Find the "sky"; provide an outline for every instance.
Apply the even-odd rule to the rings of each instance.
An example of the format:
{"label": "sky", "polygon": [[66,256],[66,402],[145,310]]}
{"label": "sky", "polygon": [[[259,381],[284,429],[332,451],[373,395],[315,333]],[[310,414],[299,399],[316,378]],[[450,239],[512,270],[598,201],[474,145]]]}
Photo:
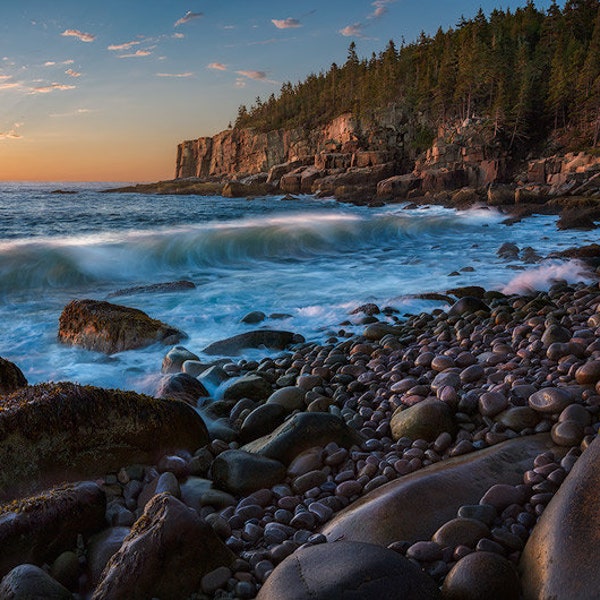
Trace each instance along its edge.
{"label": "sky", "polygon": [[[488,14],[495,7],[515,9],[526,0],[307,0],[18,0],[0,0],[0,181],[103,181],[136,182],[170,179],[174,176],[177,144],[181,141],[218,133],[234,121],[240,104],[252,105],[256,98],[278,93],[284,81],[301,82],[308,74],[327,70],[333,62],[344,64],[349,44],[354,41],[361,58],[383,50],[388,40],[413,42],[422,30],[429,34],[456,25],[461,16],[473,17],[480,7]],[[536,7],[546,9],[552,1],[536,0]]]}

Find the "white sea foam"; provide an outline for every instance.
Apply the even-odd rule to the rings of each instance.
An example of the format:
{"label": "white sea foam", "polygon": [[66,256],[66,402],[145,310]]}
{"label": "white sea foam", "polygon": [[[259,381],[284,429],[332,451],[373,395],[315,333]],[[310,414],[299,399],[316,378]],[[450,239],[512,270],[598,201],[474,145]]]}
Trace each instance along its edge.
{"label": "white sea foam", "polygon": [[572,260],[565,263],[555,263],[545,264],[523,272],[516,276],[507,284],[503,287],[501,291],[506,294],[527,294],[533,291],[547,291],[553,283],[563,280],[569,283],[574,283],[580,281],[591,281],[592,275],[583,263],[576,260]]}

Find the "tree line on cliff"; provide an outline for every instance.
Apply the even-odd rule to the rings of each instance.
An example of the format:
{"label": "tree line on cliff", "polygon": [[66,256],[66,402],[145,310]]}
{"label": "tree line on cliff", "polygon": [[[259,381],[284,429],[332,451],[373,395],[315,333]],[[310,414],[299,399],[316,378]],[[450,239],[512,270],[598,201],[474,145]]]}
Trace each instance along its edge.
{"label": "tree line on cliff", "polygon": [[530,0],[524,6],[513,11],[496,9],[487,15],[480,9],[475,17],[468,19],[463,17],[456,26],[445,31],[440,28],[432,37],[423,32],[415,42],[398,46],[391,40],[383,51],[368,58],[359,58],[354,41],[350,44],[346,61],[341,67],[333,63],[327,71],[309,75],[305,80],[296,84],[285,82],[278,95],[273,94],[266,100],[257,99],[251,107],[240,106],[235,124],[235,128],[250,127],[260,131],[301,127],[311,129],[325,124],[341,114],[351,112],[367,121],[381,107],[395,103],[407,115],[421,114],[431,126],[422,135],[433,138],[436,125],[453,120],[475,116],[487,118],[495,133],[509,145],[532,145],[546,138],[552,132],[566,147],[595,147],[600,141],[600,0],[567,0],[562,8],[554,1],[546,11],[541,10]]}

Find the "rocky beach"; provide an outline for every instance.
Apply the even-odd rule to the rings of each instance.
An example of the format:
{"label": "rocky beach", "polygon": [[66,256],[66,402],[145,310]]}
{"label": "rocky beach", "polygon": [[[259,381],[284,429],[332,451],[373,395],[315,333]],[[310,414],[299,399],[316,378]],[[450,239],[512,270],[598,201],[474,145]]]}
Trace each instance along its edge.
{"label": "rocky beach", "polygon": [[507,295],[474,287],[448,291],[452,306],[400,319],[387,307],[368,304],[356,307],[353,316],[362,322],[361,333],[349,333],[341,325],[325,343],[307,342],[290,332],[261,328],[259,311],[247,316],[256,329],[217,344],[213,354],[234,356],[252,347],[266,349],[264,359],[199,359],[211,349],[173,345],[175,328],[115,304],[88,301],[68,305],[61,316],[59,336],[65,344],[99,345],[106,353],[165,341],[162,378],[154,396],[62,383],[28,385],[19,367],[3,359],[0,381],[3,397],[0,417],[2,464],[0,534],[2,548],[0,598],[25,598],[34,591],[49,598],[242,598],[277,599],[382,598],[395,588],[403,598],[595,598],[599,582],[596,568],[598,515],[596,494],[600,400],[600,292],[596,281],[585,284],[554,283],[548,292]]}

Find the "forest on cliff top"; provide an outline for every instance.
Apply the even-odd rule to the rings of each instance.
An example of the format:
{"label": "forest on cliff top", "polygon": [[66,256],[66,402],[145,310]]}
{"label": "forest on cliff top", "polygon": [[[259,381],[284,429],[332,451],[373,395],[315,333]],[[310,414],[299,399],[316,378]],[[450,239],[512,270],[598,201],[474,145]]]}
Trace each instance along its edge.
{"label": "forest on cliff top", "polygon": [[326,124],[339,115],[350,112],[367,121],[380,108],[394,103],[407,115],[420,115],[431,127],[424,135],[433,138],[436,127],[442,123],[474,116],[487,119],[495,132],[510,144],[532,145],[546,139],[551,133],[566,148],[596,147],[600,141],[600,0],[567,0],[562,8],[555,2],[543,12],[530,0],[515,11],[495,9],[488,16],[481,10],[472,18],[462,18],[456,27],[428,36],[423,31],[416,42],[398,45],[391,39],[383,51],[368,58],[359,58],[354,41],[350,44],[346,61],[341,67],[334,63],[327,71],[309,75],[305,80],[296,84],[285,82],[278,95],[273,94],[266,100],[257,99],[252,107],[240,106],[235,124],[235,128],[248,127],[261,131],[302,127],[310,129]]}

